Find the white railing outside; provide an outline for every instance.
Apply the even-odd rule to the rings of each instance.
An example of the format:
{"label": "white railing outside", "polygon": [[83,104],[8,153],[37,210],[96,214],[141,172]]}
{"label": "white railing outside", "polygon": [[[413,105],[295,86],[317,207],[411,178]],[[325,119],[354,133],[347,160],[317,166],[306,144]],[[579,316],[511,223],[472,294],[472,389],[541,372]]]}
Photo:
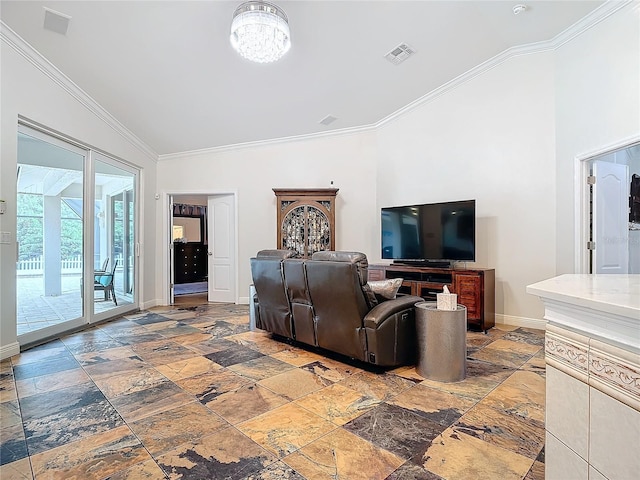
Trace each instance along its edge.
{"label": "white railing outside", "polygon": [[[19,260],[16,264],[18,275],[42,275],[44,271],[44,258],[41,254],[39,257],[32,257],[26,260]],[[77,257],[65,259],[61,261],[62,270],[61,272],[63,275],[70,274],[82,273],[82,255],[78,255]],[[122,270],[122,253],[115,258],[118,262],[118,271]],[[112,268],[113,263],[110,260],[108,269]],[[99,266],[95,268],[99,270]]]}
{"label": "white railing outside", "polygon": [[[42,256],[38,256],[23,260],[18,261],[16,266],[18,275],[39,275],[43,274],[44,264],[44,259]],[[83,260],[81,255],[70,259],[63,259],[61,262],[61,273],[65,274],[82,273]]]}
{"label": "white railing outside", "polygon": [[37,273],[42,271],[42,267],[43,261],[42,256],[37,257],[33,257],[26,260],[21,260],[17,262],[17,266],[18,274],[22,272],[30,272]]}
{"label": "white railing outside", "polygon": [[[44,270],[44,259],[42,255],[37,257],[33,257],[26,260],[21,260],[17,262],[17,275],[21,276],[32,275],[42,275]],[[83,259],[81,255],[74,258],[68,259],[63,259],[61,262],[61,274],[82,274]],[[116,257],[118,264],[117,270],[122,270],[123,260],[121,254]],[[108,269],[112,269],[112,263],[110,262]]]}
{"label": "white railing outside", "polygon": [[63,260],[61,261],[63,273],[66,270],[81,271],[82,269],[83,261],[82,256],[77,256],[76,258]]}

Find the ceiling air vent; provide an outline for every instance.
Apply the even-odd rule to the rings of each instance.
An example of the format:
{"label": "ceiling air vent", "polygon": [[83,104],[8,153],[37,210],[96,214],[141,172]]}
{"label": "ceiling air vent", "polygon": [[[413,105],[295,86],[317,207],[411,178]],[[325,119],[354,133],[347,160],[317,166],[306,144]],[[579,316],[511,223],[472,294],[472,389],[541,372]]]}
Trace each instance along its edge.
{"label": "ceiling air vent", "polygon": [[64,35],[66,35],[71,17],[62,13],[52,10],[44,6],[43,8],[45,12],[44,17],[44,23],[43,25],[45,29]]}
{"label": "ceiling air vent", "polygon": [[332,123],[337,120],[337,117],[336,117],[332,115],[328,115],[318,122],[326,126]]}
{"label": "ceiling air vent", "polygon": [[386,59],[395,65],[398,65],[411,56],[416,53],[414,49],[405,43],[401,43],[384,56]]}

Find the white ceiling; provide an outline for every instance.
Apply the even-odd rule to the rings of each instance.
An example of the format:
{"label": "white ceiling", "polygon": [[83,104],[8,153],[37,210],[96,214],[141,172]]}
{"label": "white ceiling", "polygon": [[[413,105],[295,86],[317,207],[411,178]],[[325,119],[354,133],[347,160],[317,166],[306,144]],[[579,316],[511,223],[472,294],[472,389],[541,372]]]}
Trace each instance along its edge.
{"label": "white ceiling", "polygon": [[[434,1],[275,1],[288,14],[293,45],[289,53],[277,63],[262,65],[246,61],[231,49],[228,38],[233,13],[240,1],[1,1],[1,20],[37,50],[159,155],[371,125],[380,121],[465,72],[512,47],[550,40],[604,3],[592,0]],[[43,29],[44,6],[72,17],[66,36]],[[382,56],[404,41],[418,52],[399,66],[392,65]],[[526,12],[514,16],[512,7],[521,2],[529,7]],[[327,127],[318,122],[329,114],[339,119]]]}

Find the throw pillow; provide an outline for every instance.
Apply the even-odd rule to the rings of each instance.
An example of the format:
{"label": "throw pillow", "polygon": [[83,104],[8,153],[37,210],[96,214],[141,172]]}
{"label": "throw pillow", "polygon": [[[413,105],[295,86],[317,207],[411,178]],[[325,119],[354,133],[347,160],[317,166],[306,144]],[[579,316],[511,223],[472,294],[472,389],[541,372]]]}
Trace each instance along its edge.
{"label": "throw pillow", "polygon": [[403,280],[402,278],[396,278],[392,279],[373,281],[369,281],[368,283],[374,293],[386,299],[394,299],[399,289],[402,284]]}
{"label": "throw pillow", "polygon": [[379,302],[379,300],[375,294],[372,290],[368,283],[364,283],[366,284],[362,285],[362,289],[370,309],[374,308]]}

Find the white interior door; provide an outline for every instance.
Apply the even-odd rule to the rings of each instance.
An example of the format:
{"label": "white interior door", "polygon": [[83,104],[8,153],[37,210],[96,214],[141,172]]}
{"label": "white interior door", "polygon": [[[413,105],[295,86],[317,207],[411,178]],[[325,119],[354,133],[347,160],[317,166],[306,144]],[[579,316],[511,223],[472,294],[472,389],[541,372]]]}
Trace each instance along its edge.
{"label": "white interior door", "polygon": [[595,181],[593,188],[593,238],[595,242],[594,259],[594,273],[623,274],[628,273],[628,241],[629,195],[628,166],[604,161],[594,161],[593,166],[593,174]]}
{"label": "white interior door", "polygon": [[235,196],[228,194],[208,197],[208,302],[227,302],[236,303],[235,280],[236,259],[235,244]]}

